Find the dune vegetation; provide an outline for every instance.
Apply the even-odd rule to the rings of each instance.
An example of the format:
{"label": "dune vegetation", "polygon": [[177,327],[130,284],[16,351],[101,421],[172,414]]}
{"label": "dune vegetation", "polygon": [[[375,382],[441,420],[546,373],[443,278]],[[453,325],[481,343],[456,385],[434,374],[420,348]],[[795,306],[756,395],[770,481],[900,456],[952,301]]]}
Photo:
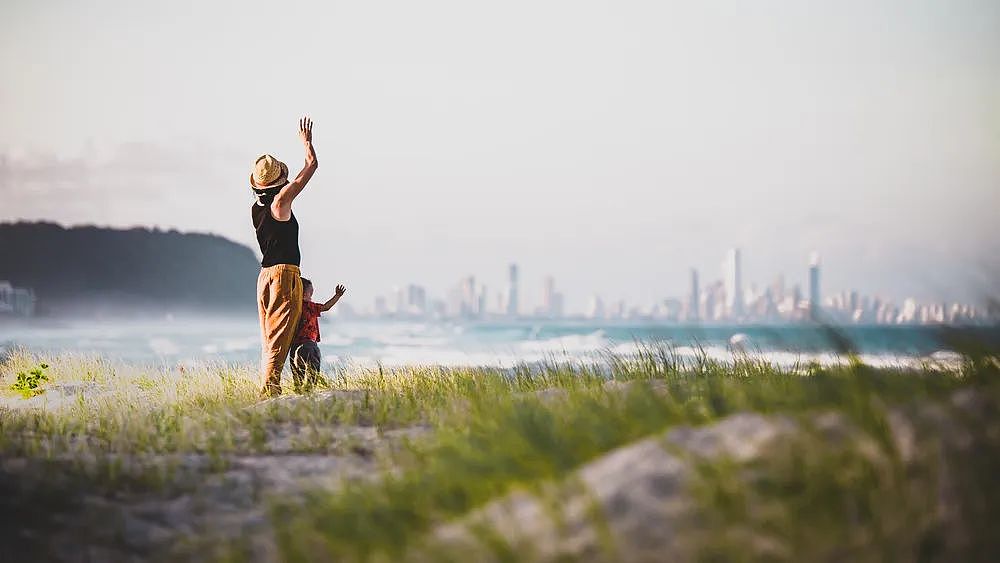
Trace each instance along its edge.
{"label": "dune vegetation", "polygon": [[839,366],[800,365],[782,368],[745,354],[720,363],[705,356],[684,361],[665,344],[648,344],[637,355],[586,363],[560,360],[507,368],[350,368],[329,374],[314,392],[259,401],[255,366],[218,364],[193,368],[123,365],[95,357],[41,357],[26,350],[9,353],[0,366],[0,561],[65,560],[462,561],[586,560],[591,561],[733,560],[986,561],[1000,553],[992,526],[1000,520],[1000,359],[992,353],[967,354],[956,363],[876,370],[847,355]]}

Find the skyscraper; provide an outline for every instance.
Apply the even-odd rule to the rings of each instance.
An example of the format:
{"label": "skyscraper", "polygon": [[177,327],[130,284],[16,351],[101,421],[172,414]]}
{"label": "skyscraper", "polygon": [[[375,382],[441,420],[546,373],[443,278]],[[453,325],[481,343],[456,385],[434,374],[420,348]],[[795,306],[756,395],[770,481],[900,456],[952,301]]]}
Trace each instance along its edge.
{"label": "skyscraper", "polygon": [[478,315],[478,299],[477,288],[474,276],[471,275],[463,279],[461,286],[461,315],[464,317],[473,317]]}
{"label": "skyscraper", "polygon": [[726,309],[730,316],[736,318],[742,316],[744,311],[743,302],[744,297],[742,283],[741,258],[741,252],[739,248],[734,248],[729,251],[724,267],[725,274]]}
{"label": "skyscraper", "polygon": [[809,312],[811,320],[815,321],[819,320],[821,308],[820,297],[820,260],[818,252],[813,252],[810,257],[809,278]]}
{"label": "skyscraper", "polygon": [[700,297],[699,290],[699,278],[697,269],[691,269],[691,284],[688,305],[687,320],[693,322],[698,322],[700,318],[699,315]]}
{"label": "skyscraper", "polygon": [[553,318],[558,318],[562,316],[563,312],[563,295],[555,290],[554,278],[551,276],[546,276],[543,288],[543,294],[541,310],[541,315]]}
{"label": "skyscraper", "polygon": [[775,300],[779,302],[783,300],[786,296],[786,290],[784,276],[783,274],[779,274],[772,283],[771,288],[772,294]]}
{"label": "skyscraper", "polygon": [[488,314],[488,289],[486,285],[481,285],[477,287],[476,299],[474,306],[475,310],[474,315],[477,317],[482,317]]}
{"label": "skyscraper", "polygon": [[401,315],[405,313],[407,309],[407,295],[403,288],[397,286],[393,288],[393,312],[397,315]]}
{"label": "skyscraper", "polygon": [[591,297],[588,305],[587,316],[593,319],[603,319],[605,316],[605,310],[603,300],[596,294]]}
{"label": "skyscraper", "polygon": [[407,312],[410,314],[423,315],[426,311],[426,291],[423,287],[413,284],[409,284],[407,287]]}
{"label": "skyscraper", "polygon": [[512,262],[509,266],[509,271],[507,292],[506,301],[506,315],[510,317],[516,317],[519,311],[518,292],[518,266]]}

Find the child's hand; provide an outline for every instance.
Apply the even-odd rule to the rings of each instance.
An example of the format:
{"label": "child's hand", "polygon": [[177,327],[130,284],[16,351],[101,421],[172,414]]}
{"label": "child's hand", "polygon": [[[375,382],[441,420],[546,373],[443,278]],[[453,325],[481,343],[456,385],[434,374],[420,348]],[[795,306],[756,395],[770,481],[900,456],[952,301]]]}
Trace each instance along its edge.
{"label": "child's hand", "polygon": [[346,293],[346,289],[344,285],[340,284],[336,286],[336,288],[335,293],[338,298]]}

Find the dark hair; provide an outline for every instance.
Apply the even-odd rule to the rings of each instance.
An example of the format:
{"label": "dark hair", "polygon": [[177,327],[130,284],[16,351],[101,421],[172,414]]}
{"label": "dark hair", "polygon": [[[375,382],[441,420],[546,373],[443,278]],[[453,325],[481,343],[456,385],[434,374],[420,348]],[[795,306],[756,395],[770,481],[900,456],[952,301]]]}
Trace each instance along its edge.
{"label": "dark hair", "polygon": [[258,189],[251,186],[251,189],[256,199],[256,203],[260,205],[270,205],[276,196],[281,190],[283,186],[265,189]]}
{"label": "dark hair", "polygon": [[301,279],[303,287],[303,291],[304,291],[309,288],[313,285],[311,281],[305,277],[301,277]]}

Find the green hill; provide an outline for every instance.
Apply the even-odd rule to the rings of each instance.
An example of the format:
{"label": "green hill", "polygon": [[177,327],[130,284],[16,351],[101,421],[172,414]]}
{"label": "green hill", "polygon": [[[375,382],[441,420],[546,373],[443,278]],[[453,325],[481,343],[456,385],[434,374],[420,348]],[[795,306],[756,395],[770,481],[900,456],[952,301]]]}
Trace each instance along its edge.
{"label": "green hill", "polygon": [[186,233],[135,228],[125,230],[88,226],[65,228],[54,223],[0,223],[0,280],[8,280],[16,286],[34,288],[40,311],[100,309],[161,307],[204,311],[233,310],[253,311],[255,307],[255,285],[260,266],[254,252],[248,247],[214,235]]}

